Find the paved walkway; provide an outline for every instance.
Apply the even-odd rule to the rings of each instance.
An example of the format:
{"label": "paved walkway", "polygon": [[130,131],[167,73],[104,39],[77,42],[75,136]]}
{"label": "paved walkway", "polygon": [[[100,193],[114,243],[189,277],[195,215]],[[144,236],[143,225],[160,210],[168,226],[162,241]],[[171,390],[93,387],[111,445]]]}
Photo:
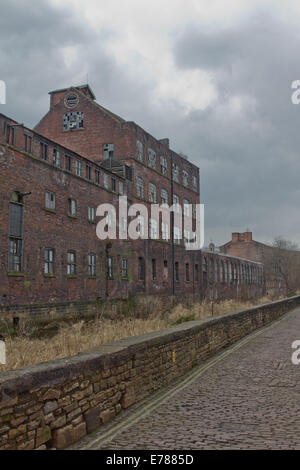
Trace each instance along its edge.
{"label": "paved walkway", "polygon": [[72,448],[81,449],[165,449],[169,450],[192,449],[300,449],[300,365],[293,365],[291,361],[292,350],[291,345],[294,340],[300,340],[300,309],[298,308],[267,328],[260,330],[193,371],[187,376],[142,404],[136,406],[117,418],[112,424],[87,437]]}

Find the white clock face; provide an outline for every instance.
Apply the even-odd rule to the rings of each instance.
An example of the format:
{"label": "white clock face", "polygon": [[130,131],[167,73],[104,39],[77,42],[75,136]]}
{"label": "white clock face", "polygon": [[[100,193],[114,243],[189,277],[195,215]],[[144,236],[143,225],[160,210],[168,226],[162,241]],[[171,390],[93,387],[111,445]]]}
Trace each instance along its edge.
{"label": "white clock face", "polygon": [[67,94],[64,101],[65,101],[65,103],[66,107],[71,108],[75,107],[78,103],[79,102],[79,98],[77,94],[73,93],[68,93],[70,94]]}

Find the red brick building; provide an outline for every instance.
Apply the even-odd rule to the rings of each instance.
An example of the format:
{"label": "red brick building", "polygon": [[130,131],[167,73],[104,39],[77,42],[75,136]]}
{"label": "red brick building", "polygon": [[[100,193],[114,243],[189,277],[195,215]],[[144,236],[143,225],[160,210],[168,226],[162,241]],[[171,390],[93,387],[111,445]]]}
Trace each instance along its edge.
{"label": "red brick building", "polygon": [[[184,240],[175,234],[172,241],[171,227],[162,224],[160,220],[151,220],[150,239],[100,241],[96,234],[97,221],[96,209],[100,203],[112,203],[117,210],[120,195],[127,195],[129,205],[140,201],[148,207],[153,203],[174,203],[193,208],[200,202],[199,168],[170,149],[168,139],[157,140],[133,122],[128,122],[97,104],[91,88],[87,85],[50,92],[50,109],[33,131],[0,114],[0,298],[3,305],[35,304],[41,302],[53,303],[62,301],[93,300],[106,297],[123,298],[138,294],[175,294],[212,292],[211,283],[214,279],[216,291],[227,296],[238,295],[236,285],[245,284],[249,296],[262,293],[262,265],[211,253],[204,255],[199,251],[186,251]],[[243,276],[241,264],[252,268],[257,274],[252,277]],[[192,209],[193,226],[195,230],[195,213]],[[231,263],[227,270],[227,261]]]}

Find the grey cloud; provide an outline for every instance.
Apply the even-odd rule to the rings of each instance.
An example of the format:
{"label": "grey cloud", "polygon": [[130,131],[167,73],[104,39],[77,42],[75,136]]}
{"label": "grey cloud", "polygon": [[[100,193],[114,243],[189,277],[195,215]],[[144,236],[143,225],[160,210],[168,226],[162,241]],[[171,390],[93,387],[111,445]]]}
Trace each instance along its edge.
{"label": "grey cloud", "polygon": [[[159,69],[155,80],[136,72],[135,68],[141,58],[137,55],[126,65],[117,64],[108,52],[107,46],[112,37],[124,33],[108,28],[93,32],[81,17],[68,8],[58,10],[45,0],[39,1],[28,0],[25,7],[19,8],[23,2],[3,0],[1,6],[0,29],[0,78],[7,82],[8,104],[0,111],[30,126],[34,125],[48,109],[49,101],[47,92],[52,89],[84,82],[86,72],[99,102],[127,119],[135,121],[158,138],[169,137],[173,148],[188,154],[193,162],[200,166],[201,180],[201,199],[206,205],[206,239],[221,243],[227,241],[231,231],[253,229],[255,237],[269,242],[277,233],[300,242],[300,222],[298,206],[300,165],[300,106],[291,105],[291,81],[300,78],[298,55],[300,49],[298,27],[293,20],[288,24],[264,11],[245,20],[229,30],[204,30],[202,25],[192,24],[173,41],[173,57],[178,70],[195,69],[208,70],[218,91],[218,99],[205,110],[194,110],[187,115],[180,99],[166,100],[154,103],[155,90],[159,79]],[[78,57],[70,66],[64,63],[63,48],[75,46]],[[232,112],[229,101],[235,97],[241,99],[241,113]]]}

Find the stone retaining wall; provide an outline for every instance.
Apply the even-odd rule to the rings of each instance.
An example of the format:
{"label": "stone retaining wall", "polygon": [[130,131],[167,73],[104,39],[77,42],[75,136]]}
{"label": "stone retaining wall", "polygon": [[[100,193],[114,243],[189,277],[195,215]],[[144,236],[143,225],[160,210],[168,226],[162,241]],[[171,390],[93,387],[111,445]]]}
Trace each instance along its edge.
{"label": "stone retaining wall", "polygon": [[286,312],[300,305],[300,296],[283,300],[207,320],[188,322],[169,329],[137,337],[133,337],[102,346],[94,350],[72,357],[0,374],[0,449],[23,449],[52,448],[63,449],[110,420],[123,409],[141,400],[154,391],[168,384],[174,379],[207,359],[225,347],[230,345],[255,330],[273,321]]}

